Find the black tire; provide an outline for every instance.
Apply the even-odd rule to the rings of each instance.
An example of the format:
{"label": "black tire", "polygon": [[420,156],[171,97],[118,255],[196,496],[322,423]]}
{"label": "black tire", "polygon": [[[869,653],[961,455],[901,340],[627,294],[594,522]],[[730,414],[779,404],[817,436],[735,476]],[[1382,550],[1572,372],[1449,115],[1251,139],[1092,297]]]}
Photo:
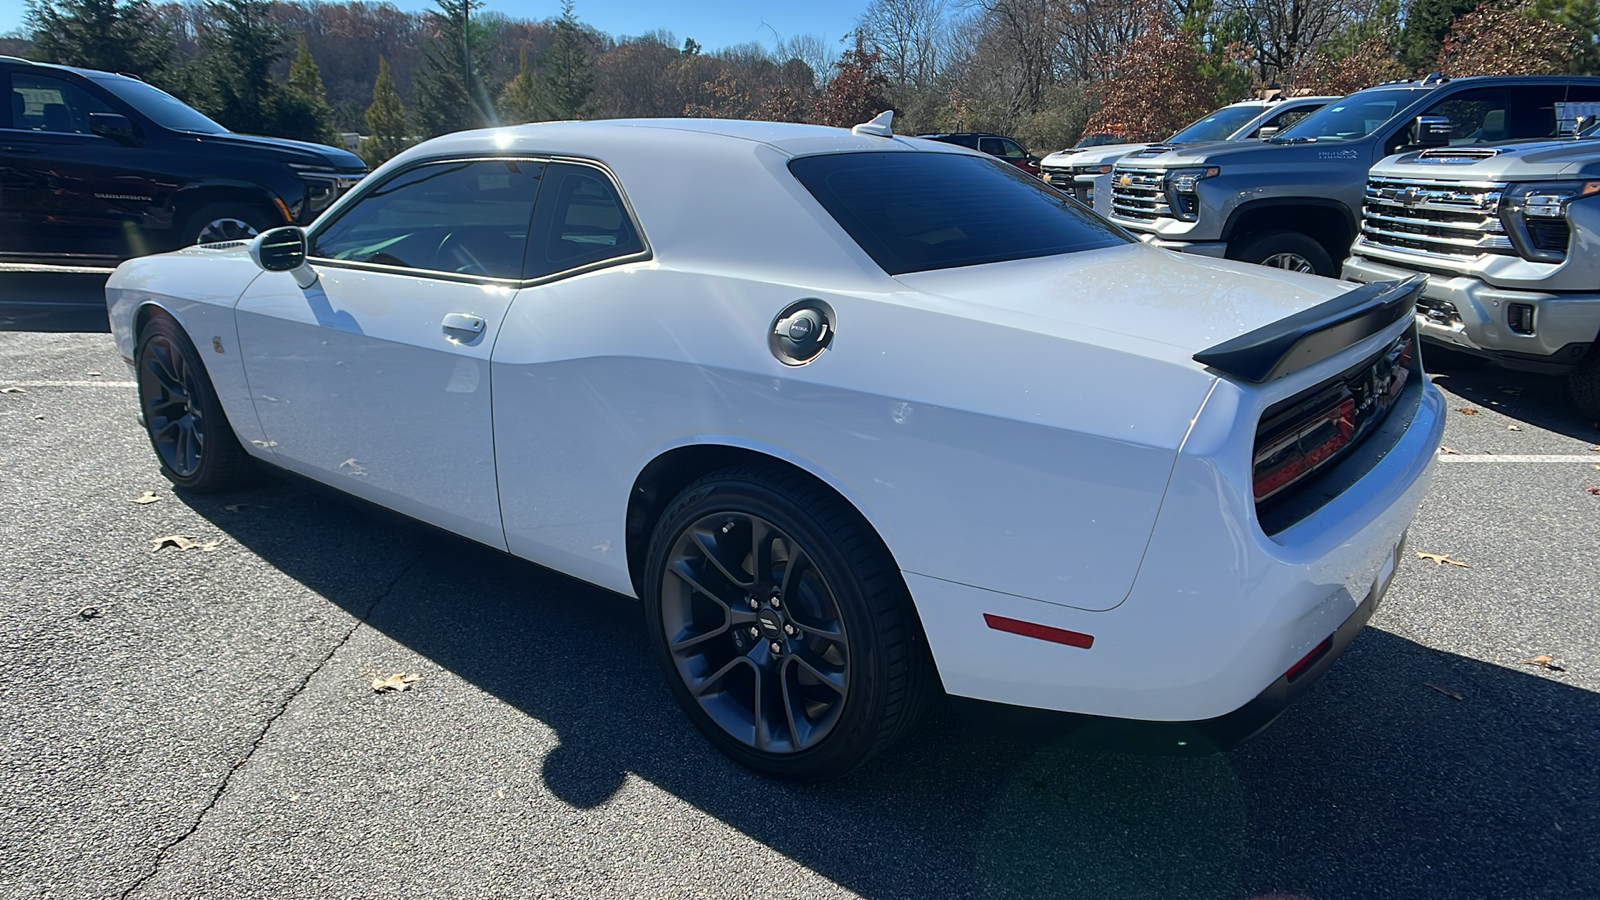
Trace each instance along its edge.
{"label": "black tire", "polygon": [[[843,776],[892,744],[915,723],[936,693],[936,677],[910,597],[886,547],[858,512],[825,488],[799,474],[776,468],[736,467],[709,474],[688,486],[665,510],[650,540],[643,588],[649,642],[682,709],[707,738],[733,760],[764,775],[795,782],[818,782]],[[757,545],[765,546],[764,564],[757,562]]]}
{"label": "black tire", "polygon": [[248,240],[263,231],[283,224],[278,216],[271,215],[266,210],[244,203],[235,202],[210,204],[198,210],[187,218],[181,235],[182,247],[204,242],[208,243],[237,240]]}
{"label": "black tire", "polygon": [[255,466],[233,432],[194,345],[180,325],[167,315],[155,314],[141,329],[135,354],[135,365],[142,418],[163,475],[176,486],[198,492],[215,492],[241,486],[251,482]]}
{"label": "black tire", "polygon": [[1246,236],[1230,244],[1227,254],[1228,258],[1271,267],[1300,271],[1307,271],[1295,262],[1302,261],[1316,274],[1328,277],[1337,277],[1339,272],[1327,251],[1319,242],[1304,234],[1291,231],[1271,231]]}
{"label": "black tire", "polygon": [[1568,394],[1581,414],[1592,421],[1600,421],[1600,340],[1592,347],[1577,368],[1567,375]]}

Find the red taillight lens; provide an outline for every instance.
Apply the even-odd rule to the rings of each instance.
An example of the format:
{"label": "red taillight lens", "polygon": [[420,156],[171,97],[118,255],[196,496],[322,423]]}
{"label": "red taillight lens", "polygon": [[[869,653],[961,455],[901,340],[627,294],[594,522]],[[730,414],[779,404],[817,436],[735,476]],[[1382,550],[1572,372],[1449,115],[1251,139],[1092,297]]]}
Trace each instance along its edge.
{"label": "red taillight lens", "polygon": [[1258,449],[1254,461],[1254,497],[1258,503],[1280,491],[1324,463],[1352,440],[1355,430],[1355,405],[1353,399],[1346,396],[1291,425],[1288,430]]}

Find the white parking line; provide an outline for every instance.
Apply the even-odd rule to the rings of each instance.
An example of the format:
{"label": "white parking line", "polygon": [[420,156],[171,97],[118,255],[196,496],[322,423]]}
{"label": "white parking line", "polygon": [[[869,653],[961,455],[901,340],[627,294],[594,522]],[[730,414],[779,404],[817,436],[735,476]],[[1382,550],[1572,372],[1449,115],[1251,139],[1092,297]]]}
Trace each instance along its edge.
{"label": "white parking line", "polygon": [[126,388],[138,386],[136,381],[96,379],[91,380],[33,381],[0,382],[0,388],[8,387],[29,388],[70,387],[109,387]]}
{"label": "white parking line", "polygon": [[1461,454],[1440,454],[1439,458],[1441,462],[1459,463],[1533,463],[1537,464],[1584,463],[1600,464],[1600,453],[1557,455],[1478,454]]}

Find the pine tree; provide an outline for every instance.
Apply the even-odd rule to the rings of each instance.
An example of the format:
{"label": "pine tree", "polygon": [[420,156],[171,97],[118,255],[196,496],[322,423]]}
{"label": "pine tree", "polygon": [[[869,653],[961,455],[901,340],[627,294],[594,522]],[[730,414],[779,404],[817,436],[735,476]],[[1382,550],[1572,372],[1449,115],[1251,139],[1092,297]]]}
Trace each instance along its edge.
{"label": "pine tree", "polygon": [[30,0],[27,20],[38,56],[42,61],[129,74],[152,81],[167,67],[174,44],[171,32],[147,0]]}
{"label": "pine tree", "polygon": [[257,133],[281,134],[282,90],[270,76],[270,68],[286,54],[287,34],[269,19],[270,0],[216,0],[205,7],[216,23],[201,33],[202,56],[197,60],[192,101],[229,129]]}
{"label": "pine tree", "polygon": [[380,56],[379,70],[373,91],[373,101],[364,114],[370,135],[360,148],[360,154],[369,166],[376,167],[402,150],[409,144],[406,112],[390,72],[387,60]]}
{"label": "pine tree", "polygon": [[327,101],[325,88],[318,65],[310,52],[304,34],[298,36],[298,52],[288,71],[288,91],[299,102],[316,133],[315,139],[337,147],[340,139],[333,125],[332,110]]}
{"label": "pine tree", "polygon": [[1476,8],[1481,0],[1411,0],[1406,12],[1404,29],[1401,36],[1401,60],[1405,66],[1420,73],[1431,72],[1436,63],[1442,41],[1458,18]]}
{"label": "pine tree", "polygon": [[589,38],[584,32],[576,16],[573,0],[563,0],[561,17],[555,21],[556,34],[553,45],[541,60],[548,99],[549,112],[555,119],[582,119],[593,112],[590,99],[594,89],[593,64],[588,55]]}
{"label": "pine tree", "polygon": [[496,124],[497,120],[485,82],[488,69],[487,47],[483,26],[473,17],[483,4],[482,0],[435,0],[440,10],[427,13],[435,34],[425,51],[423,68],[418,75],[413,96],[418,126],[429,136]]}
{"label": "pine tree", "polygon": [[549,120],[547,103],[535,67],[530,66],[527,51],[520,53],[518,74],[507,84],[500,97],[500,107],[503,120],[508,123],[523,123]]}

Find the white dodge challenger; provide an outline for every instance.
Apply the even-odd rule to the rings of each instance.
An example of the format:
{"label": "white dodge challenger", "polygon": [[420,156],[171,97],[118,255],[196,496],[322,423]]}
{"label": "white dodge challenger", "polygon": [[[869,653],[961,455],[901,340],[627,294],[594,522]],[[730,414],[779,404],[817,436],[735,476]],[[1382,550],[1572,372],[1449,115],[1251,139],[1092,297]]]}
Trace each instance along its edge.
{"label": "white dodge challenger", "polygon": [[1383,595],[1430,474],[1443,425],[1441,398],[1422,376],[1412,321],[1418,282],[1359,285],[1152,249],[1012,166],[955,146],[893,136],[885,115],[853,129],[692,119],[560,123],[457,133],[418,145],[378,169],[306,229],[278,228],[244,243],[205,245],[123,263],[106,285],[114,337],[137,379],[141,414],[164,473],[179,489],[225,490],[266,463],[643,602],[651,646],[687,716],[724,752],[762,773],[800,781],[838,777],[893,742],[938,691],[1027,707],[1254,731],[1312,683],[1360,630]]}

